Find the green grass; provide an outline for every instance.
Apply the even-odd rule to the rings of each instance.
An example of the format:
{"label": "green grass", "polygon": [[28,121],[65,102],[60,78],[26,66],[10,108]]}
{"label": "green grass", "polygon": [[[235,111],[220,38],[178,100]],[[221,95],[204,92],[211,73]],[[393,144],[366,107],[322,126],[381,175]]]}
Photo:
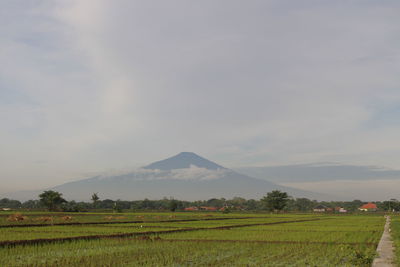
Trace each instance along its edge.
{"label": "green grass", "polygon": [[312,242],[326,242],[349,243],[378,243],[382,234],[384,219],[376,217],[369,218],[349,217],[339,217],[335,218],[317,221],[259,226],[254,226],[242,228],[232,228],[229,230],[207,230],[179,233],[165,234],[161,237],[169,239],[179,239],[234,240],[274,241]]}
{"label": "green grass", "polygon": [[393,241],[395,248],[395,261],[400,267],[400,216],[391,216],[391,233]]}
{"label": "green grass", "polygon": [[[286,218],[259,218],[255,219],[239,219],[207,221],[176,222],[148,223],[110,224],[83,225],[51,226],[37,227],[33,226],[27,227],[22,227],[0,228],[0,241],[30,240],[35,239],[42,239],[84,236],[97,235],[106,235],[143,232],[152,231],[162,231],[178,229],[197,228],[210,228],[248,224],[252,224],[269,223],[285,221],[288,219]],[[294,218],[290,220],[297,220],[301,218]]]}
{"label": "green grass", "polygon": [[[0,225],[13,225],[36,224],[45,224],[70,223],[89,223],[93,222],[132,221],[141,221],[188,220],[198,219],[197,220],[216,218],[243,217],[250,217],[246,214],[237,215],[233,214],[231,215],[219,213],[196,213],[196,214],[184,212],[178,213],[101,213],[64,213],[44,212],[0,212]],[[27,218],[21,221],[12,221],[8,220],[8,217],[16,213],[20,213]],[[72,220],[66,220],[62,218],[65,216],[71,216]],[[51,218],[53,221],[45,221],[44,218]]]}
{"label": "green grass", "polygon": [[254,227],[251,229],[240,229],[204,231],[200,231],[180,233],[162,234],[161,237],[168,239],[177,239],[214,240],[241,240],[283,242],[321,242],[344,243],[378,243],[380,236],[374,232],[373,236],[366,232],[363,233],[354,231],[350,232],[335,233],[313,232],[306,233],[298,232],[275,231],[273,232],[267,231]]}
{"label": "green grass", "polygon": [[[0,226],[5,225],[15,225],[38,224],[46,224],[50,225],[52,224],[79,223],[118,222],[141,221],[149,222],[160,221],[183,220],[210,220],[222,218],[241,218],[256,217],[263,218],[267,217],[292,219],[293,218],[313,216],[314,217],[319,215],[283,214],[272,215],[265,213],[254,214],[248,213],[233,213],[225,214],[218,212],[162,212],[154,213],[156,212],[114,213],[92,213],[88,212],[76,213],[46,212],[18,212],[14,211],[12,212],[0,212]],[[21,221],[11,221],[7,218],[17,213],[19,213],[27,218]],[[65,216],[71,216],[72,220],[66,220],[62,218]],[[45,218],[51,218],[53,221],[46,221]]]}
{"label": "green grass", "polygon": [[[268,244],[246,243],[213,243],[189,242],[141,241],[124,239],[106,240],[82,241],[58,244],[0,249],[0,266],[7,266],[100,266],[234,266],[364,266],[362,260],[357,255],[361,255],[367,260],[373,256],[373,248],[362,246],[351,247],[347,246],[302,244]],[[357,254],[360,250],[363,254]]]}
{"label": "green grass", "polygon": [[[140,226],[132,227],[102,227],[72,226],[65,227],[61,226],[56,226],[52,227],[32,227],[20,229],[0,229],[0,241],[30,240],[37,239],[51,239],[73,237],[85,236],[104,235],[108,235],[130,233],[137,233],[141,232],[154,231],[153,229],[141,228]],[[157,231],[170,230],[172,228],[157,228]]]}
{"label": "green grass", "polygon": [[[193,228],[213,228],[229,225],[230,229],[209,229],[151,235],[145,240],[140,240],[136,237],[128,238],[113,238],[94,240],[80,240],[43,244],[7,247],[0,247],[0,266],[172,266],[369,266],[375,254],[376,246],[382,233],[385,221],[383,216],[358,215],[334,216],[325,215],[265,214],[214,214],[215,217],[242,217],[245,219],[209,220],[182,222],[160,222],[148,220],[142,223],[54,226],[34,227],[0,228],[0,241],[25,240],[44,238],[56,238],[95,235],[104,235]],[[205,218],[203,213],[176,213],[175,218]],[[168,217],[173,213],[146,213],[147,218]],[[266,225],[256,225],[267,223],[303,220],[311,220],[316,218],[320,220]],[[252,224],[255,226],[235,227],[244,224]],[[128,214],[128,216],[139,216],[136,214]],[[104,216],[93,213],[93,216]]]}

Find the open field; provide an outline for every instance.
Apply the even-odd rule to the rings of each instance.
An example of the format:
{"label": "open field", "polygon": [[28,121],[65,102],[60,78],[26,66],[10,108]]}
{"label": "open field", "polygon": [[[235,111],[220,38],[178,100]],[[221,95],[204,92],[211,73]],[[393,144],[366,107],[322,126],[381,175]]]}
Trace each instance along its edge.
{"label": "open field", "polygon": [[[0,212],[0,227],[5,226],[7,227],[13,225],[17,226],[26,225],[35,225],[70,224],[101,223],[130,222],[141,222],[164,221],[195,220],[210,220],[224,218],[244,218],[248,217],[252,218],[257,217],[264,217],[267,215],[247,214],[241,214],[235,217],[235,214],[209,213],[203,213],[193,214],[185,212],[181,212],[167,213],[163,212],[157,213],[93,213],[86,212],[82,213],[65,213],[43,212],[23,212],[23,220],[15,221],[10,218],[16,212]],[[70,219],[66,219],[65,217],[71,217]]]}
{"label": "open field", "polygon": [[391,216],[392,219],[391,224],[391,232],[392,238],[395,248],[395,252],[396,262],[397,266],[400,266],[400,216]]}
{"label": "open field", "polygon": [[[5,227],[0,228],[0,266],[119,266],[123,265],[140,266],[291,266],[369,266],[374,256],[376,247],[383,230],[384,220],[383,216],[369,215],[349,215],[337,216],[333,215],[295,214],[240,214],[168,213],[146,213],[145,215],[131,214],[123,214],[117,216],[125,216],[130,219],[136,216],[147,216],[148,220],[135,223],[118,223],[96,224],[104,220],[95,221],[95,218],[104,218],[105,214],[74,215],[78,221],[87,223],[80,225],[60,225]],[[46,216],[60,216],[55,214],[46,214]],[[187,221],[175,221],[179,218]]]}

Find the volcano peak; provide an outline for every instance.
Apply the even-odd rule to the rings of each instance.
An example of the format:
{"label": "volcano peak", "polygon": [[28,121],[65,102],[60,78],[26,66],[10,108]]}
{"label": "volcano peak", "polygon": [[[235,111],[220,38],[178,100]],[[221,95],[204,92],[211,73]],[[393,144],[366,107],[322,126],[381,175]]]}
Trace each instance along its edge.
{"label": "volcano peak", "polygon": [[201,168],[209,169],[210,170],[225,169],[225,168],[196,154],[192,152],[182,152],[172,157],[168,158],[164,160],[158,161],[144,167],[146,169],[153,169],[166,170],[181,169],[190,168],[192,165]]}

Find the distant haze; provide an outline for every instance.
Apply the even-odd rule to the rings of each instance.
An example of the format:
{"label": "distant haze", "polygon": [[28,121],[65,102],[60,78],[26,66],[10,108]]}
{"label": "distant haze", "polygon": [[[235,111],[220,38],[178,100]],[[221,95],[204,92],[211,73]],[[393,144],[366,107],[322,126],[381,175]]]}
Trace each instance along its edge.
{"label": "distant haze", "polygon": [[[318,162],[333,162],[348,166],[376,166],[387,169],[400,170],[400,1],[382,0],[329,1],[267,0],[207,0],[195,1],[173,0],[144,1],[130,0],[34,0],[30,1],[4,0],[0,3],[0,150],[0,199],[6,192],[47,188],[107,173],[132,171],[158,159],[164,159],[183,151],[193,151],[226,167],[295,165]],[[322,169],[328,173],[319,181],[299,175],[301,181],[287,180],[281,183],[307,189],[328,188],[336,178],[334,169]],[[374,178],[366,173],[349,179],[358,183],[364,178],[371,184],[364,187],[342,184],[347,188],[363,188],[365,195],[375,193]],[[397,185],[379,178],[379,189],[391,190]],[[355,174],[352,169],[345,169],[350,174]]]}
{"label": "distant haze", "polygon": [[[102,199],[119,199],[130,200],[171,198],[183,200],[203,200],[213,198],[224,198],[243,197],[249,199],[259,199],[272,190],[279,190],[287,192],[292,197],[306,197],[321,200],[331,200],[335,198],[327,194],[321,194],[278,185],[268,181],[247,176],[223,167],[192,152],[183,152],[164,160],[158,161],[138,170],[120,175],[102,175],[67,183],[50,188],[64,194],[64,197],[70,200],[81,200],[88,201],[93,192],[97,192]],[[7,194],[8,197],[21,200],[36,199],[42,190],[35,191],[23,191]]]}
{"label": "distant haze", "polygon": [[289,182],[308,182],[321,181],[344,180],[350,180],[365,181],[372,180],[374,181],[392,179],[400,181],[400,170],[394,170],[382,168],[374,166],[362,166],[348,165],[329,163],[315,163],[313,164],[305,164],[261,167],[248,167],[236,168],[237,171],[258,178],[280,183]]}
{"label": "distant haze", "polygon": [[280,185],[318,192],[324,194],[330,194],[336,196],[337,199],[360,199],[366,201],[396,199],[400,199],[400,193],[398,189],[400,186],[400,171],[376,167],[377,166],[363,166],[345,165],[330,163],[316,163],[314,164],[306,164],[262,167],[245,167],[236,169],[238,172],[261,179],[267,180]]}

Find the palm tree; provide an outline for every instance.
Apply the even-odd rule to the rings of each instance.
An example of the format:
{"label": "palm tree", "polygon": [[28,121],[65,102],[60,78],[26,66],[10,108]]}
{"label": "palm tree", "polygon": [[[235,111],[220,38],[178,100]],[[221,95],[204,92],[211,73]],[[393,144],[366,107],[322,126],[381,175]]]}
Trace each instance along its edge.
{"label": "palm tree", "polygon": [[100,198],[98,197],[98,193],[93,193],[91,197],[92,203],[93,201],[93,206],[95,207],[98,205],[96,205]]}

